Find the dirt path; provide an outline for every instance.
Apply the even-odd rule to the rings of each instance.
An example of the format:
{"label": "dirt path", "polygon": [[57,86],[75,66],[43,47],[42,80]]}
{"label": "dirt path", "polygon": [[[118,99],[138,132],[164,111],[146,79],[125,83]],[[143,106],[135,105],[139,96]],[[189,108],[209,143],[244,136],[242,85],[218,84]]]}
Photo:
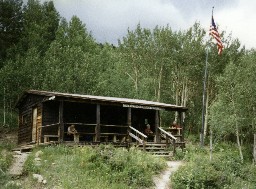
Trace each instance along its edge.
{"label": "dirt path", "polygon": [[159,176],[153,178],[153,180],[155,184],[155,189],[170,189],[169,184],[171,174],[179,168],[182,164],[182,162],[180,161],[167,161],[168,168]]}
{"label": "dirt path", "polygon": [[25,162],[27,158],[29,153],[22,153],[18,151],[16,151],[14,156],[14,161],[10,168],[8,172],[9,172],[10,175],[14,176],[18,176],[22,175],[23,167]]}

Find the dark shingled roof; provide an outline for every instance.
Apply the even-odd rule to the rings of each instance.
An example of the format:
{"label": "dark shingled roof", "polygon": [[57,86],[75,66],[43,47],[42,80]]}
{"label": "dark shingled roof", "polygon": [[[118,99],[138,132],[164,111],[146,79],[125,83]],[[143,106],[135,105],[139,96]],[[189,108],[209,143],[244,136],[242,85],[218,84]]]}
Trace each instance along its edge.
{"label": "dark shingled roof", "polygon": [[157,102],[143,100],[135,99],[124,98],[112,97],[99,96],[87,95],[76,94],[68,93],[53,92],[47,91],[31,90],[27,90],[29,91],[24,92],[17,104],[16,107],[19,107],[19,105],[24,99],[28,94],[32,94],[42,96],[48,97],[52,97],[55,96],[56,98],[59,97],[63,98],[65,101],[65,97],[68,100],[75,100],[84,101],[105,102],[115,104],[121,104],[125,107],[129,107],[146,108],[150,109],[151,106],[153,110],[158,108],[161,109],[176,111],[186,111],[187,109],[186,107],[169,104]]}

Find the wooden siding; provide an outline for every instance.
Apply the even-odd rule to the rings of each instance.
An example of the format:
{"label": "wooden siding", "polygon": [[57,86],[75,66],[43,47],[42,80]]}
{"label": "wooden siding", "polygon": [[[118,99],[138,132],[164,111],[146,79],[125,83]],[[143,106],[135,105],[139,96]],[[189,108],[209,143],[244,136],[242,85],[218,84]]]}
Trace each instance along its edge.
{"label": "wooden siding", "polygon": [[47,125],[54,124],[59,122],[59,102],[57,101],[48,101],[43,103],[43,111],[44,109],[42,116],[43,114],[42,125]]}
{"label": "wooden siding", "polygon": [[41,107],[41,103],[44,97],[43,96],[27,95],[26,97],[20,105],[19,108],[19,121],[18,140],[18,144],[31,142],[32,138],[32,133],[33,117],[33,113],[32,111],[34,107]]}

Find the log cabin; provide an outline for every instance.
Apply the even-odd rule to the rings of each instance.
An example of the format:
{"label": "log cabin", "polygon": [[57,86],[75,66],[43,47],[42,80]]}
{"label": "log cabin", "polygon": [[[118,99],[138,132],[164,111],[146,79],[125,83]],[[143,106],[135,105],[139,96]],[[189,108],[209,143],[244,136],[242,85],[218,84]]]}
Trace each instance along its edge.
{"label": "log cabin", "polygon": [[[164,103],[135,99],[121,98],[98,96],[75,94],[33,90],[29,90],[23,93],[16,106],[19,111],[19,115],[18,144],[39,144],[54,141],[59,143],[72,142],[88,144],[93,142],[98,143],[131,143],[135,142],[145,144],[149,138],[144,132],[146,125],[149,124],[154,134],[151,142],[156,143],[160,143],[168,138],[173,141],[177,141],[177,137],[180,137],[180,141],[184,143],[184,136],[183,113],[188,109],[185,107]],[[167,131],[160,124],[160,111],[178,112],[178,121],[183,131],[176,135]],[[68,129],[71,125],[75,126],[77,134],[73,136],[68,134]]]}

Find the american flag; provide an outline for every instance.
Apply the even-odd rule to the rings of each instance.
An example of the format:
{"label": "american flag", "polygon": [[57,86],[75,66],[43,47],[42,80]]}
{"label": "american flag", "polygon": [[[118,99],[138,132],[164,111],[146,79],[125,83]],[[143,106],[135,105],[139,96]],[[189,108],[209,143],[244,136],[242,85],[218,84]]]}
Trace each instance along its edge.
{"label": "american flag", "polygon": [[214,20],[213,15],[212,18],[212,22],[210,28],[210,35],[214,36],[212,37],[215,38],[217,42],[218,53],[220,56],[224,47],[219,34],[215,23]]}

